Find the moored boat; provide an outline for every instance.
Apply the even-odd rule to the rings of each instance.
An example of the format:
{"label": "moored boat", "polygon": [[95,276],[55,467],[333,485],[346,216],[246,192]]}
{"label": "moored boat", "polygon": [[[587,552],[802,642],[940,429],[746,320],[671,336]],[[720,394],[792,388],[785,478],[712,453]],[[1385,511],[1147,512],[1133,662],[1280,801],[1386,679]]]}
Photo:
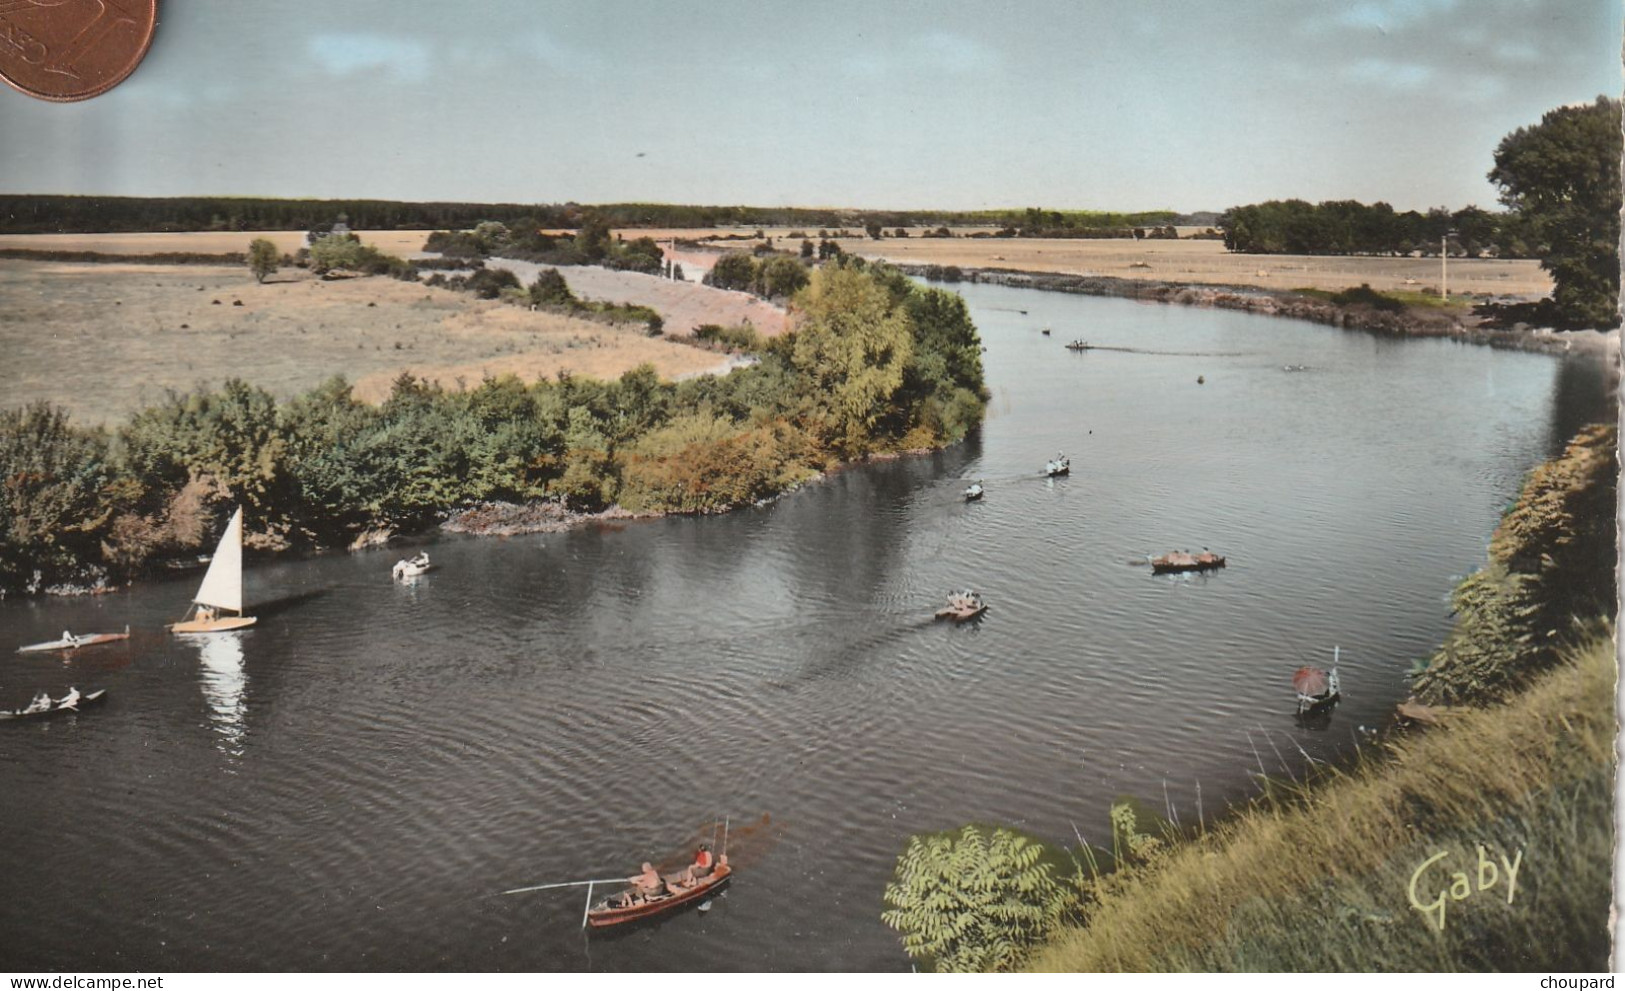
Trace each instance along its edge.
{"label": "moored boat", "polygon": [[957,623],[973,619],[985,613],[989,608],[978,592],[968,591],[950,592],[947,605],[935,613],[935,618],[939,620],[951,620]]}
{"label": "moored boat", "polygon": [[724,854],[705,876],[695,876],[691,883],[684,883],[679,874],[664,879],[660,894],[646,895],[634,888],[617,893],[589,908],[586,915],[588,925],[594,928],[602,928],[659,915],[686,904],[692,904],[721,889],[731,878],[732,871]]}
{"label": "moored boat", "polygon": [[[242,510],[239,506],[232,517],[222,537],[186,618],[177,623],[169,625],[168,629],[176,633],[210,633],[240,629],[255,624],[256,618],[242,615]],[[228,611],[238,615],[226,615],[221,611]]]}
{"label": "moored boat", "polygon": [[1314,666],[1305,666],[1298,669],[1293,676],[1293,685],[1297,695],[1297,714],[1302,715],[1326,711],[1340,701],[1340,685],[1336,663],[1340,656],[1340,648],[1334,648],[1334,665],[1329,672]]}
{"label": "moored boat", "polygon": [[128,625],[123,633],[103,633],[76,635],[64,630],[60,639],[18,647],[17,653],[63,651],[128,639],[130,635]]}
{"label": "moored boat", "polygon": [[69,692],[61,700],[53,700],[45,693],[41,693],[47,703],[41,706],[37,703],[21,709],[9,710],[0,710],[0,720],[37,719],[79,711],[104,699],[106,694],[106,689],[99,689],[92,692],[80,695],[75,688],[70,688]]}
{"label": "moored boat", "polygon": [[417,577],[433,569],[429,556],[426,552],[421,552],[412,558],[398,561],[392,569],[392,577],[398,580]]}
{"label": "moored boat", "polygon": [[1154,574],[1217,570],[1226,566],[1226,558],[1205,550],[1199,554],[1192,554],[1188,552],[1173,552],[1150,560]]}

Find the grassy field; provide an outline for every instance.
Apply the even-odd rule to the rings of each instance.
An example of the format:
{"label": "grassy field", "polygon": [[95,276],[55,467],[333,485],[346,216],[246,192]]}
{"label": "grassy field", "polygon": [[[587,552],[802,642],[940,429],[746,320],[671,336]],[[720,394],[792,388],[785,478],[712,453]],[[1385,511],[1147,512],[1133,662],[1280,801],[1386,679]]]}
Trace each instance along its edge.
{"label": "grassy field", "polygon": [[[925,239],[914,230],[907,239],[855,237],[837,240],[845,251],[896,262],[999,268],[1177,282],[1252,286],[1276,290],[1315,288],[1335,291],[1369,283],[1374,289],[1437,293],[1440,276],[1439,259],[1232,254],[1218,240],[1108,240],[981,238]],[[1450,259],[1448,271],[1449,291],[1499,296],[1538,297],[1551,292],[1551,280],[1535,260]],[[647,232],[661,237],[707,238],[719,232],[707,230]],[[787,228],[762,231],[777,241],[791,232]],[[741,248],[746,242],[713,242],[717,248]]]}
{"label": "grassy field", "polygon": [[[1437,298],[1441,267],[1438,259],[1231,254],[1219,240],[1111,240],[972,238],[926,239],[916,229],[905,239],[836,238],[845,251],[898,262],[1014,269],[1209,284],[1244,285],[1276,290],[1314,288],[1335,291],[1367,283],[1377,290],[1425,293]],[[253,237],[267,237],[288,253],[305,244],[303,232],[235,233],[190,233],[75,235],[0,235],[0,248],[12,247],[136,254],[164,251],[224,252],[245,250]],[[1448,287],[1452,293],[1530,298],[1549,295],[1552,281],[1535,260],[1451,259],[1448,270]],[[406,256],[421,250],[427,231],[365,231],[359,236],[384,252]],[[708,229],[621,230],[623,236],[705,240],[723,234],[750,235],[754,230],[723,231]],[[763,234],[779,242],[793,231],[789,228],[763,229]],[[751,242],[714,241],[717,249],[741,249]],[[685,267],[703,263],[700,258],[684,254]],[[800,230],[817,241],[817,229]],[[794,248],[800,243],[793,239],[783,247]]]}
{"label": "grassy field", "polygon": [[[0,314],[0,352],[8,356],[0,379],[5,407],[45,398],[63,405],[82,423],[115,423],[174,388],[179,391],[237,376],[281,396],[294,395],[338,373],[350,378],[362,398],[380,400],[397,374],[407,370],[454,387],[459,380],[476,385],[484,375],[516,374],[528,381],[564,371],[607,379],[648,361],[666,378],[716,369],[723,363],[718,354],[648,336],[642,326],[617,326],[540,312],[381,277],[324,282],[300,270],[284,269],[261,286],[242,268],[0,261],[0,297],[9,303]],[[231,250],[221,245],[174,247],[166,243],[141,250]]]}
{"label": "grassy field", "polygon": [[1568,663],[1504,706],[1458,713],[1437,730],[1394,744],[1390,759],[1367,763],[1306,797],[1261,804],[1205,837],[1177,846],[1141,877],[1108,878],[1084,928],[1067,930],[1028,962],[1033,970],[1458,971],[1596,971],[1608,968],[1612,852],[1616,666],[1612,641],[1602,636],[1573,653]]}

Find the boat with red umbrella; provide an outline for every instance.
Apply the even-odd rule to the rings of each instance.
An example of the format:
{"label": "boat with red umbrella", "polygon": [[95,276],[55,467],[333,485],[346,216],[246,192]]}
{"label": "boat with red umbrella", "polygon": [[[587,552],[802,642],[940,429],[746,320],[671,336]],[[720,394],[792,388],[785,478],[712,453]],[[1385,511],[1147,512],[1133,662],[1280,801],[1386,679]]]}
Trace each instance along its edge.
{"label": "boat with red umbrella", "polygon": [[1297,694],[1297,713],[1303,715],[1328,710],[1340,700],[1340,686],[1336,663],[1341,649],[1334,647],[1334,665],[1329,672],[1314,666],[1305,666],[1298,669],[1293,676],[1293,684]]}

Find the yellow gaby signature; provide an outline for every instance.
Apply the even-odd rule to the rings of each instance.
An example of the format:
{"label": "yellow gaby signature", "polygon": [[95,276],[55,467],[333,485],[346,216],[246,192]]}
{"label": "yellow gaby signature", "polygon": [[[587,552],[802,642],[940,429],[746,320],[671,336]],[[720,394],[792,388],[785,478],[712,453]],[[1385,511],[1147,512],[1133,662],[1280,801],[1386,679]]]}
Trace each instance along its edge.
{"label": "yellow gaby signature", "polygon": [[[1437,927],[1442,931],[1445,925],[1446,899],[1462,901],[1474,894],[1475,890],[1468,874],[1460,871],[1451,872],[1448,887],[1440,883],[1437,898],[1429,902],[1419,901],[1418,892],[1419,883],[1432,865],[1451,856],[1448,851],[1440,851],[1421,863],[1411,877],[1408,888],[1409,903],[1425,916],[1437,911]],[[1512,905],[1516,891],[1516,880],[1523,854],[1521,847],[1509,863],[1503,853],[1498,855],[1500,867],[1486,856],[1485,847],[1481,844],[1477,848],[1477,892],[1481,893],[1496,886],[1504,869],[1507,886],[1506,904]]]}

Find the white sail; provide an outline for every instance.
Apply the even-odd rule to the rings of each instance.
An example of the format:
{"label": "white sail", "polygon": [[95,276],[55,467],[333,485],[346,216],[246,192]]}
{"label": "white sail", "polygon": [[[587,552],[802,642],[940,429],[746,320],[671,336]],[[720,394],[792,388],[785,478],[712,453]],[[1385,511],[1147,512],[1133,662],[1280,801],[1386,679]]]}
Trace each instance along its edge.
{"label": "white sail", "polygon": [[240,506],[232,517],[211,561],[200,588],[194,599],[198,604],[242,612],[242,511]]}

